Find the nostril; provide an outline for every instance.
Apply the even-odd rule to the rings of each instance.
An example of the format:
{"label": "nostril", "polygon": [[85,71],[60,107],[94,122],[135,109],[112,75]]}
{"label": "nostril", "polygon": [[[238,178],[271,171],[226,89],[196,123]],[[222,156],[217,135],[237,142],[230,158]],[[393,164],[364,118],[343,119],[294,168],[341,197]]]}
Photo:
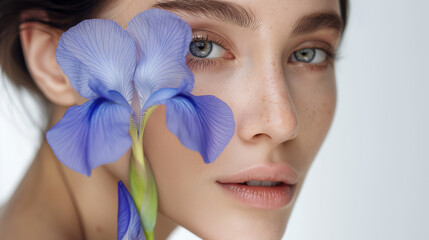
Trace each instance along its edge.
{"label": "nostril", "polygon": [[263,136],[261,135],[266,135],[266,136],[268,135],[261,133],[257,133],[259,134],[255,134],[254,137],[255,138],[260,138]]}
{"label": "nostril", "polygon": [[268,140],[276,144],[290,140],[294,138],[298,135],[299,123],[298,117],[294,107],[290,102],[283,101],[283,104],[278,103],[270,105],[266,103],[258,106],[260,108],[254,108],[245,114],[243,114],[237,124],[238,136],[243,140],[255,143],[259,141]]}

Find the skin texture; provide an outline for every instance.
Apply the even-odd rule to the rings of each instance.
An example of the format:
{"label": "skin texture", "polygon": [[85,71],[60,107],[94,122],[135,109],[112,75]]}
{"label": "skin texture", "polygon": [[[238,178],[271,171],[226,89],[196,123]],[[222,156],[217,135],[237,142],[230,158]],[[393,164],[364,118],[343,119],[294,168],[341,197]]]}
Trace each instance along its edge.
{"label": "skin texture", "polygon": [[[189,65],[195,76],[194,95],[215,95],[229,105],[234,115],[236,127],[234,136],[219,158],[212,164],[204,164],[199,154],[184,147],[165,125],[165,107],[158,107],[149,119],[144,136],[144,149],[154,172],[159,194],[159,217],[156,232],[157,239],[165,239],[177,223],[205,239],[280,239],[284,233],[290,215],[308,171],[330,128],[335,111],[336,101],[336,88],[333,59],[317,64],[291,62],[291,54],[303,48],[318,48],[327,45],[336,50],[340,36],[339,32],[327,28],[294,37],[292,33],[295,22],[302,16],[318,12],[339,13],[339,3],[334,0],[277,0],[263,1],[237,0],[232,2],[244,6],[256,13],[261,19],[259,28],[255,31],[213,20],[176,13],[190,24],[195,33],[207,34],[216,39],[221,39],[228,51],[217,59],[216,64],[206,68]],[[14,195],[6,205],[0,219],[0,234],[11,239],[23,239],[30,236],[34,239],[78,239],[83,235],[88,239],[116,239],[117,194],[116,183],[120,178],[128,185],[128,166],[129,152],[116,162],[97,168],[90,178],[75,173],[60,164],[44,140],[36,159]],[[49,126],[54,125],[62,116],[68,107],[86,101],[73,90],[55,61],[54,52],[61,33],[34,22],[21,32],[21,39],[28,66],[35,81],[48,98],[55,104]],[[243,205],[225,194],[215,181],[258,165],[275,165],[280,163],[287,164],[298,174],[299,180],[292,202],[284,207],[273,210],[262,210]],[[125,28],[129,20],[138,13],[150,7],[155,1],[118,0],[101,14],[101,18],[113,19]],[[69,183],[71,191],[66,191]],[[60,174],[63,170],[64,178]]]}

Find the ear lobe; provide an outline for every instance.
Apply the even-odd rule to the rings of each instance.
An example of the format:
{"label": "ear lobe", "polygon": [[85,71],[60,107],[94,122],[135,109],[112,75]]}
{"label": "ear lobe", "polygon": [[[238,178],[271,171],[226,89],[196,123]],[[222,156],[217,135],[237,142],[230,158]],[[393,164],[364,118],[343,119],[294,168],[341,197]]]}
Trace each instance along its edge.
{"label": "ear lobe", "polygon": [[40,89],[49,100],[55,104],[61,106],[71,106],[81,102],[81,98],[75,90],[71,86],[67,78],[60,68],[56,60],[56,49],[60,36],[57,29],[56,31],[51,27],[41,23],[35,22],[27,22],[20,25],[20,38],[23,52],[29,72],[33,79]]}

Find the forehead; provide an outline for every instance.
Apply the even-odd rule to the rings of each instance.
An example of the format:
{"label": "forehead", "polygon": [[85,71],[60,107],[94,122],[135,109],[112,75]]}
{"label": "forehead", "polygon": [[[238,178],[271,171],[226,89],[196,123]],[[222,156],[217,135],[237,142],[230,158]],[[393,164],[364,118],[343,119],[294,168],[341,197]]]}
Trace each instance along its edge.
{"label": "forehead", "polygon": [[[267,28],[271,29],[280,27],[286,30],[285,28],[292,28],[294,22],[303,16],[319,12],[340,13],[340,8],[338,0],[249,0],[224,0],[222,1],[212,0],[126,0],[116,0],[112,5],[108,7],[101,13],[99,17],[114,20],[120,24],[124,29],[133,16],[147,9],[164,5],[170,6],[168,10],[182,16],[189,16],[189,13],[196,9],[203,9],[208,7],[217,8],[222,8],[222,2],[231,3],[232,6],[236,6],[255,16],[255,22],[258,28]],[[206,20],[218,21],[220,20],[211,18]],[[187,8],[191,11],[181,11]],[[196,13],[194,17],[199,17]]]}
{"label": "forehead", "polygon": [[270,28],[281,29],[285,30],[288,29],[292,30],[292,28],[295,24],[297,20],[303,18],[301,17],[312,15],[318,13],[335,13],[339,15],[340,11],[339,5],[339,1],[335,0],[272,0],[266,1],[244,0],[239,0],[235,1],[231,1],[249,8],[260,18],[261,23],[261,27]]}

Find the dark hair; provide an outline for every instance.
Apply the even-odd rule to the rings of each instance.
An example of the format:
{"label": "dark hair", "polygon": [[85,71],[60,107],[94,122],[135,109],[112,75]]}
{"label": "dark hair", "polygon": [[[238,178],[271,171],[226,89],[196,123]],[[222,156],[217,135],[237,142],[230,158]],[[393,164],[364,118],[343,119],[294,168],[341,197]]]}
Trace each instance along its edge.
{"label": "dark hair", "polygon": [[[40,22],[59,29],[65,30],[85,19],[90,18],[96,14],[106,3],[106,1],[98,0],[80,0],[78,1],[70,0],[2,0],[0,2],[0,65],[2,70],[15,86],[19,89],[24,88],[35,94],[43,100],[46,100],[32,79],[27,68],[22,50],[21,43],[19,37],[19,27],[22,22]],[[39,10],[46,13],[48,20],[42,19],[21,19],[21,13],[31,10]]]}
{"label": "dark hair", "polygon": [[341,17],[343,21],[343,32],[346,28],[348,20],[349,8],[349,0],[340,0],[340,9]]}
{"label": "dark hair", "polygon": [[[85,19],[95,16],[102,8],[106,7],[109,1],[95,0],[81,0],[77,1],[71,0],[66,1],[62,0],[0,0],[0,65],[3,71],[17,88],[25,88],[36,94],[43,99],[43,95],[32,79],[27,69],[22,51],[21,44],[19,37],[19,25],[24,22],[40,22],[65,31],[72,26]],[[40,19],[26,19],[22,20],[20,16],[24,12],[30,10],[40,10],[46,13],[48,20]],[[342,18],[345,26],[347,21],[348,11],[348,0],[340,0]]]}

